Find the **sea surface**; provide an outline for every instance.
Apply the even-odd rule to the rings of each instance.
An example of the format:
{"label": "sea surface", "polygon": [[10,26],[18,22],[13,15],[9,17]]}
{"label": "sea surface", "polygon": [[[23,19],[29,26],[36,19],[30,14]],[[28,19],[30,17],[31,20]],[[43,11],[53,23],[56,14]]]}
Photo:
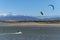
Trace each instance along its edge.
{"label": "sea surface", "polygon": [[[36,27],[24,26],[26,27],[22,26],[17,26],[9,27],[5,27],[1,26],[0,29],[0,40],[60,40],[60,27],[55,27],[51,26],[50,28],[50,26],[46,27],[40,27],[34,26]],[[21,34],[13,34],[16,32],[21,32]]]}

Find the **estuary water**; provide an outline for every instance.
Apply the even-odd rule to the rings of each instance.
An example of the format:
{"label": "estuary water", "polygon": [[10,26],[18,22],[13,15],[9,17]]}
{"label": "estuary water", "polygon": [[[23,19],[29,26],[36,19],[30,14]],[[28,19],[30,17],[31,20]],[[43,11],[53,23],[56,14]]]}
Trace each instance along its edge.
{"label": "estuary water", "polygon": [[[27,27],[29,26],[23,27],[25,26],[18,27],[20,26],[7,27],[2,27],[1,25],[0,30],[0,40],[60,40],[60,27],[52,27],[54,26],[50,27],[51,26],[45,27],[29,27],[31,26]],[[21,34],[13,34],[17,32],[21,32]]]}

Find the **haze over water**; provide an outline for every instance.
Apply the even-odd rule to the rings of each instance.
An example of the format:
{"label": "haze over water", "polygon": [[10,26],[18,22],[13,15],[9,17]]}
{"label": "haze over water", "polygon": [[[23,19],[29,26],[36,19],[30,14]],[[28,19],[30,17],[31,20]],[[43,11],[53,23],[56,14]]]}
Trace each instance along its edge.
{"label": "haze over water", "polygon": [[[60,27],[49,27],[51,26],[47,27],[32,27],[28,26],[30,27],[26,26],[27,27],[20,26],[22,27],[0,27],[0,40],[60,40]],[[12,33],[16,32],[19,31],[23,33],[21,34],[7,34],[8,33]],[[4,34],[5,32],[6,34]]]}

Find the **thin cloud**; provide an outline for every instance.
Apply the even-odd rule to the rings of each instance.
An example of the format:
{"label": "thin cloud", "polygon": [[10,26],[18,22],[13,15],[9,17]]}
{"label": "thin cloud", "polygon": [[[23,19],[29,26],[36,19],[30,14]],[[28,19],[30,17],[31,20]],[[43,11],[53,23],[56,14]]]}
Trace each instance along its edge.
{"label": "thin cloud", "polygon": [[0,16],[6,16],[9,15],[5,13],[3,14],[4,13],[0,14]]}
{"label": "thin cloud", "polygon": [[9,15],[14,16],[18,16],[18,14],[13,14],[5,13],[1,13],[0,16],[11,16]]}

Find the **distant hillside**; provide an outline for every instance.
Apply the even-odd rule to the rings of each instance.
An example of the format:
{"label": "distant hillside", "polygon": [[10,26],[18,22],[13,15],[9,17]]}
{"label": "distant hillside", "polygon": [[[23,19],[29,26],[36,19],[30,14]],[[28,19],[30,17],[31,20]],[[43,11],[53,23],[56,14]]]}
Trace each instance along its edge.
{"label": "distant hillside", "polygon": [[53,20],[60,20],[60,17],[52,16],[54,17],[46,16],[41,16],[43,17],[39,16],[41,17],[36,17],[43,21],[47,21],[50,20],[48,21]]}
{"label": "distant hillside", "polygon": [[0,21],[45,21],[56,20],[60,20],[60,17],[47,17],[43,16],[37,17],[28,16],[18,15],[7,15],[3,16],[4,15],[0,16]]}
{"label": "distant hillside", "polygon": [[28,21],[39,20],[38,18],[29,16],[25,16],[19,15],[15,16],[11,15],[6,15],[8,16],[0,16],[0,20],[5,21]]}

